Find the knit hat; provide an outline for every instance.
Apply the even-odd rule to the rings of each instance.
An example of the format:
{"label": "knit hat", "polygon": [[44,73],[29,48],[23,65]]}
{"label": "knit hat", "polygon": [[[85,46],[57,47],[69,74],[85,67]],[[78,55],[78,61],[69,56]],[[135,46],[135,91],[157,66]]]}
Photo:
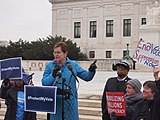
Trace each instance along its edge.
{"label": "knit hat", "polygon": [[129,84],[137,91],[135,92],[139,92],[141,89],[142,85],[139,80],[135,79],[131,79],[133,80],[130,80],[126,83]]}

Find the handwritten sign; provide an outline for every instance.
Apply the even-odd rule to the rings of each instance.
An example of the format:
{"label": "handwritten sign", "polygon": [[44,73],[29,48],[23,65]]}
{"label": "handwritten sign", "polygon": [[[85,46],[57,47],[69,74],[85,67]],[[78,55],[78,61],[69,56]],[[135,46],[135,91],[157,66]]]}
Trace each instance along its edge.
{"label": "handwritten sign", "polygon": [[110,113],[115,112],[116,114],[116,116],[126,116],[126,105],[125,101],[124,94],[123,92],[106,92],[106,98],[107,102],[106,100],[107,104],[108,114],[112,114]]}
{"label": "handwritten sign", "polygon": [[145,40],[140,39],[140,40],[135,51],[133,55],[133,59],[138,62],[147,66],[151,68],[153,68],[157,66],[159,66],[160,58],[160,47],[159,45],[155,45],[155,44],[148,42],[143,41]]}

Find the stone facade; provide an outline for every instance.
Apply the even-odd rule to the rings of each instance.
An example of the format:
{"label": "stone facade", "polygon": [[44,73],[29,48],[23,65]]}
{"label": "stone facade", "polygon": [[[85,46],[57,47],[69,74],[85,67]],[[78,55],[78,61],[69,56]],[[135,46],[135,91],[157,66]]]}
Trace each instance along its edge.
{"label": "stone facade", "polygon": [[[43,60],[23,60],[22,63],[23,68],[28,71],[32,71],[37,70],[35,71],[39,70],[37,71],[42,71],[44,70],[46,65],[49,61]],[[102,71],[112,71],[112,64],[115,64],[119,61],[117,60],[98,60],[97,64],[96,62],[97,66],[97,70]],[[88,69],[90,65],[93,61],[78,61],[79,65],[85,69]]]}
{"label": "stone facade", "polygon": [[[147,7],[155,6],[153,0],[49,0],[52,4],[52,36],[56,36],[56,35],[65,37],[72,40],[78,44],[83,52],[87,54],[90,59],[120,59],[126,54],[127,48],[127,44],[129,44],[129,53],[131,57],[138,43],[139,39],[139,31],[140,27],[146,25],[145,20],[146,22],[146,11]],[[90,37],[91,31],[91,22],[95,22],[95,26],[92,26],[95,31],[95,36]],[[78,23],[79,27],[79,36],[75,37],[75,31],[76,27],[75,24]],[[109,27],[109,37],[106,35],[107,27]],[[113,23],[108,25],[107,22],[111,22]],[[124,24],[126,20],[126,25]]]}
{"label": "stone facade", "polygon": [[[50,61],[44,60],[23,60],[22,63],[22,65],[26,72],[27,71],[44,71],[46,64]],[[98,60],[96,64],[97,66],[97,71],[114,71],[112,70],[113,66],[114,63],[114,65],[120,60],[114,59],[110,60]],[[132,71],[151,71],[153,70],[141,64],[138,64],[137,62],[135,70]],[[79,65],[83,68],[87,70],[89,67],[92,62],[93,64],[93,61],[78,61]]]}

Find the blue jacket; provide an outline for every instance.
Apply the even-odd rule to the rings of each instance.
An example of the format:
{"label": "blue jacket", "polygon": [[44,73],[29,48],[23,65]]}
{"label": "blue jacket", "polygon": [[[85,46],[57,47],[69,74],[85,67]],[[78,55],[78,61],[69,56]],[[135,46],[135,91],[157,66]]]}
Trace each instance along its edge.
{"label": "blue jacket", "polygon": [[[60,70],[62,72],[62,76],[63,77],[59,78],[58,82],[62,82],[62,78],[65,78],[66,80],[65,84],[64,89],[66,89],[66,85],[69,85],[71,89],[70,90],[70,96],[69,100],[67,97],[64,101],[64,116],[65,120],[79,120],[78,113],[78,98],[76,86],[76,80],[69,69],[67,68],[67,64],[71,64],[73,69],[74,74],[80,78],[86,81],[91,81],[95,74],[95,72],[93,72],[87,71],[80,67],[77,62],[73,61],[68,58],[67,57],[65,65],[63,66],[62,66]],[[54,62],[52,61],[47,64],[43,74],[42,83],[43,86],[48,86],[53,85],[53,84],[55,80],[56,79],[52,76],[52,72],[55,66]],[[50,120],[62,120],[62,106],[61,102],[62,100],[62,96],[57,94],[56,101],[57,101],[56,106],[56,115],[50,114]],[[56,84],[57,88],[62,88],[62,84]]]}

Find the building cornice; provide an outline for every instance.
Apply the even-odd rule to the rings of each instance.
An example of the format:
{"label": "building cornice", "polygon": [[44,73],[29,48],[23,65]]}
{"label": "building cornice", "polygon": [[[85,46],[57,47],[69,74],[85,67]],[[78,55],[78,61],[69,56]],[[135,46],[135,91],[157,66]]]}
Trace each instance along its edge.
{"label": "building cornice", "polygon": [[[55,3],[59,3],[72,2],[76,2],[87,1],[85,0],[49,0],[50,3],[54,4]],[[94,1],[92,0],[86,0],[89,1]]]}

